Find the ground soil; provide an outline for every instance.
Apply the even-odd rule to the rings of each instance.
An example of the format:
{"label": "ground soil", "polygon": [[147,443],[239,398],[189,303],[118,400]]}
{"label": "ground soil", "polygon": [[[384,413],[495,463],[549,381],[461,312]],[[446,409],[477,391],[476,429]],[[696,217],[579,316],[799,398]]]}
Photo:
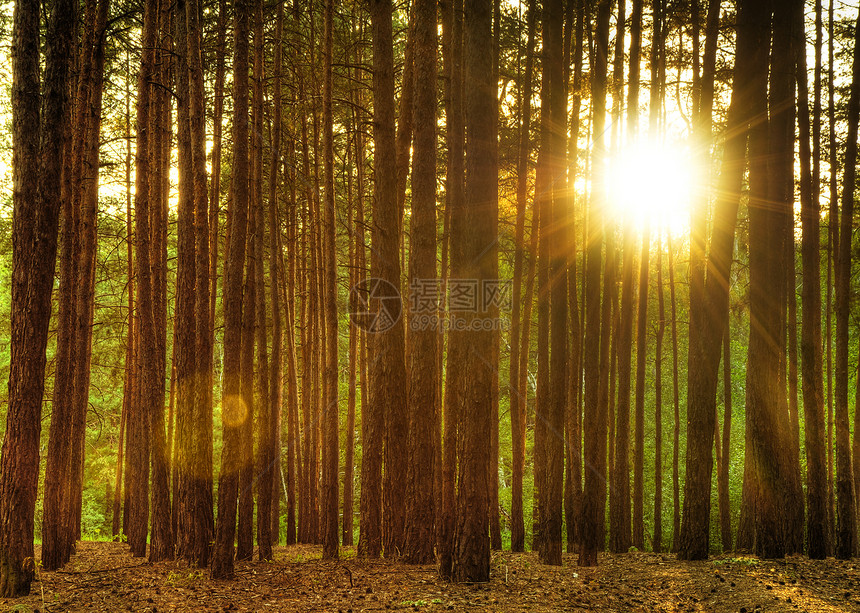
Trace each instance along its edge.
{"label": "ground soil", "polygon": [[575,555],[565,555],[563,567],[540,565],[535,554],[492,553],[492,580],[485,584],[451,584],[438,578],[435,566],[406,566],[395,561],[355,559],[353,548],[343,548],[341,562],[322,562],[318,546],[276,547],[274,562],[237,562],[234,581],[212,581],[206,572],[175,561],[152,564],[130,555],[126,544],[84,541],[70,563],[58,572],[41,572],[28,598],[0,600],[0,613],[47,611],[148,612],[297,611],[356,612],[363,611],[518,611],[685,612],[706,611],[744,613],[794,612],[860,612],[860,561],[812,561],[798,556],[776,561],[742,556],[723,556],[700,562],[678,562],[673,555],[642,553],[601,556],[599,568],[578,568]]}

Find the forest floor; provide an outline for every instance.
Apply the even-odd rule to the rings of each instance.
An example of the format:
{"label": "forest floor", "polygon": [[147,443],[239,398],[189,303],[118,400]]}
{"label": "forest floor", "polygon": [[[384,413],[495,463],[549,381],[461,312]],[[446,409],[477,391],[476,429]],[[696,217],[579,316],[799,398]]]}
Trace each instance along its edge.
{"label": "forest floor", "polygon": [[821,612],[860,612],[860,561],[813,561],[797,556],[778,561],[726,556],[699,562],[678,562],[673,555],[642,553],[601,556],[599,568],[578,568],[575,555],[565,554],[563,567],[542,566],[534,553],[493,552],[491,582],[472,585],[452,584],[439,579],[435,566],[407,566],[393,561],[355,559],[353,548],[343,548],[341,562],[322,562],[319,547],[303,546],[277,547],[274,562],[237,563],[233,581],[213,581],[206,572],[175,561],[152,564],[130,555],[126,544],[85,541],[67,566],[58,572],[40,572],[40,580],[33,584],[29,598],[0,600],[0,612],[90,611],[103,612],[167,612],[312,611],[343,612],[376,611],[555,611],[648,612],[652,611],[762,613],[790,611]]}

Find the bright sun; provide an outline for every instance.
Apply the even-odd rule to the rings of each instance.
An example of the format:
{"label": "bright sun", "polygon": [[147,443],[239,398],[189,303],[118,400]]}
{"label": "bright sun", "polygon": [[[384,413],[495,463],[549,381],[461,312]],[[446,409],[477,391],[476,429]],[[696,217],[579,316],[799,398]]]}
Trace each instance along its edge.
{"label": "bright sun", "polygon": [[610,161],[609,183],[608,187],[613,209],[616,213],[625,217],[630,214],[637,228],[643,228],[646,221],[650,222],[652,233],[659,228],[677,235],[689,228],[689,209],[694,173],[694,169],[689,152],[684,147],[659,144],[642,143],[626,147],[617,157]]}

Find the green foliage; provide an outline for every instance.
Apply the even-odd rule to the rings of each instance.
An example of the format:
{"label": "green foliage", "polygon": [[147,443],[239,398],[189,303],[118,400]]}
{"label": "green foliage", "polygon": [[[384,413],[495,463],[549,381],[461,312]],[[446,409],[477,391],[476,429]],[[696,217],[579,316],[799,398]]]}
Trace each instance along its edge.
{"label": "green foliage", "polygon": [[760,562],[759,558],[751,557],[729,557],[725,558],[717,558],[711,561],[713,565],[734,565],[751,567],[758,566]]}
{"label": "green foliage", "polygon": [[206,573],[201,570],[191,570],[187,572],[177,571],[169,571],[166,581],[166,584],[171,587],[190,587],[206,579]]}

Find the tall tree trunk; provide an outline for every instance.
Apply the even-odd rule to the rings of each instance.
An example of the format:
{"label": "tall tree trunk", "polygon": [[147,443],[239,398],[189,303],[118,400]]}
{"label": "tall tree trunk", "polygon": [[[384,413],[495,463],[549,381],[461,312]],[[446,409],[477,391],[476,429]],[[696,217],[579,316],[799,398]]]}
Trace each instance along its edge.
{"label": "tall tree trunk", "polygon": [[613,486],[610,490],[610,533],[609,550],[614,553],[626,553],[631,545],[631,521],[629,459],[630,393],[633,309],[634,259],[633,220],[629,219],[624,220],[623,243],[622,286],[619,325],[617,335],[617,353],[618,367],[616,416],[616,425],[614,435]]}
{"label": "tall tree trunk", "polygon": [[[801,248],[802,270],[801,307],[803,315],[801,322],[801,366],[807,475],[807,555],[813,559],[824,559],[828,550],[827,481],[822,360],[820,245],[820,225],[819,178],[816,172],[810,172],[810,160],[817,168],[819,161],[811,152],[805,40],[803,22],[803,3],[798,1],[794,5],[795,31],[795,72],[797,76],[801,213]],[[821,35],[821,1],[816,1],[816,83],[820,87]],[[814,148],[820,150],[820,93],[816,86],[815,101]]]}
{"label": "tall tree trunk", "polygon": [[[549,260],[551,303],[550,321],[552,350],[549,367],[550,395],[547,408],[546,475],[545,505],[542,514],[544,543],[543,556],[544,563],[562,565],[562,513],[565,447],[564,422],[567,393],[566,377],[568,340],[567,336],[568,298],[566,267],[566,235],[564,224],[568,218],[562,208],[567,204],[566,195],[560,185],[550,191],[550,220],[551,226]],[[561,0],[545,3],[543,12],[544,52],[544,69],[550,72],[547,122],[543,123],[547,147],[547,167],[551,177],[563,176],[565,167],[566,91],[560,59],[562,54],[562,26],[563,8]]]}
{"label": "tall tree trunk", "polygon": [[[605,124],[606,67],[610,10],[610,1],[601,0],[598,5],[597,21],[594,39],[595,47],[595,67],[591,82],[593,106],[592,199],[589,212],[584,287],[586,305],[584,349],[585,403],[584,423],[585,447],[585,462],[589,469],[585,472],[581,528],[582,540],[578,564],[585,566],[596,566],[598,553],[603,547],[603,529],[605,501],[601,499],[605,490],[600,484],[605,478],[606,456],[606,406],[598,399],[601,328],[600,297],[601,240],[603,221],[601,209],[605,196],[602,183],[606,172],[604,158],[606,153],[603,133]],[[603,321],[602,326],[608,326],[611,322]]]}
{"label": "tall tree trunk", "polygon": [[249,36],[248,5],[246,0],[235,0],[234,54],[233,71],[234,75],[233,102],[234,115],[232,201],[233,209],[231,217],[230,236],[225,264],[224,295],[224,342],[222,408],[223,447],[218,492],[218,515],[211,571],[212,578],[230,578],[233,574],[234,541],[236,529],[236,513],[242,452],[241,448],[240,429],[246,416],[241,396],[240,378],[242,322],[242,280],[245,256],[249,201],[248,184],[248,42]]}
{"label": "tall tree trunk", "polygon": [[574,186],[578,173],[578,166],[581,100],[583,43],[585,23],[584,2],[577,0],[575,9],[576,29],[573,57],[574,69],[572,91],[573,96],[568,147],[568,188],[577,200],[569,212],[570,220],[567,228],[568,236],[568,306],[571,330],[571,342],[569,360],[568,407],[565,427],[566,433],[567,460],[565,486],[565,518],[567,530],[567,553],[573,553],[579,541],[579,525],[582,500],[582,441],[581,420],[582,336],[578,302],[578,281],[576,257],[577,247],[576,226],[577,210],[582,199],[576,194]]}
{"label": "tall tree trunk", "polygon": [[732,530],[729,482],[731,425],[732,413],[732,370],[730,345],[731,347],[731,324],[729,320],[726,325],[723,343],[723,392],[724,408],[722,438],[721,461],[718,468],[718,510],[720,519],[721,541],[723,553],[732,551]]}
{"label": "tall tree trunk", "polygon": [[[782,233],[773,238],[782,251],[778,256],[779,265],[774,270],[774,274],[784,273],[776,278],[779,298],[782,303],[779,313],[779,330],[777,349],[779,353],[778,404],[779,431],[785,444],[779,446],[785,461],[783,468],[786,491],[785,518],[785,541],[786,553],[802,552],[804,517],[799,458],[799,425],[797,416],[796,319],[794,212],[795,79],[793,74],[794,54],[794,21],[791,11],[779,11],[774,14],[773,26],[774,38],[771,64],[770,109],[768,202],[776,204],[775,219]],[[786,366],[791,370],[786,385]],[[795,436],[795,424],[798,428]]]}
{"label": "tall tree trunk", "polygon": [[[300,475],[300,484],[299,537],[300,542],[310,542],[311,504],[311,470],[312,414],[313,410],[312,383],[313,335],[315,331],[312,296],[314,292],[312,281],[312,253],[311,214],[313,197],[312,184],[310,180],[310,164],[307,113],[301,113],[301,134],[303,173],[306,178],[305,185],[304,204],[301,217],[302,227],[302,252],[303,272],[301,276],[302,294],[301,325],[302,363],[302,412],[303,420],[302,453],[304,461]],[[304,99],[304,80],[299,71],[298,81],[299,99]]]}
{"label": "tall tree trunk", "polygon": [[[465,196],[464,189],[464,153],[465,137],[463,111],[463,73],[462,69],[463,37],[462,0],[450,0],[443,5],[443,55],[445,66],[448,107],[445,108],[447,144],[446,195],[446,215],[450,223],[450,232],[447,238],[452,262],[451,271],[454,275],[453,263],[455,243],[454,238],[454,216],[460,216]],[[458,439],[458,432],[460,425],[459,403],[455,394],[459,384],[458,379],[462,374],[458,369],[462,359],[460,355],[461,347],[449,333],[444,396],[444,428],[440,530],[438,543],[440,567],[440,575],[449,579],[453,577],[454,539],[456,515]],[[443,267],[443,278],[446,282],[445,290],[448,292],[446,267]]]}
{"label": "tall tree trunk", "polygon": [[[755,30],[745,16],[751,8],[746,1],[739,6],[736,62],[726,138],[714,212],[708,258],[704,256],[705,232],[707,217],[705,193],[696,206],[691,230],[692,236],[690,306],[690,334],[688,362],[688,395],[686,481],[679,549],[680,559],[704,559],[708,554],[713,437],[716,424],[716,391],[722,337],[728,316],[728,296],[731,262],[740,190],[743,178],[748,98],[751,66],[761,45]],[[702,135],[710,135],[711,112],[716,26],[718,3],[711,3],[708,15],[702,96],[698,120]]]}
{"label": "tall tree trunk", "polygon": [[512,306],[510,340],[509,387],[512,451],[511,520],[511,551],[518,552],[524,550],[525,536],[523,513],[523,476],[525,461],[527,389],[520,387],[520,329],[529,327],[531,322],[520,318],[522,290],[527,189],[529,162],[532,87],[533,75],[533,55],[530,50],[534,47],[535,29],[537,10],[530,5],[527,9],[527,43],[525,48],[526,62],[523,80],[520,85],[519,99],[520,111],[518,140],[519,144],[517,162],[517,188],[516,195],[517,217],[515,231],[515,252],[512,295]]}
{"label": "tall tree trunk", "polygon": [[[390,386],[390,380],[385,383],[387,389],[374,404],[383,407],[385,417],[383,454],[384,458],[383,489],[383,540],[384,556],[391,557],[401,555],[405,546],[407,501],[403,494],[408,489],[408,393],[404,386]],[[384,230],[385,255],[379,254],[387,260],[378,270],[384,274],[371,276],[385,279],[402,294],[401,279],[402,264],[405,259],[405,247],[403,233],[403,223],[413,127],[413,88],[414,6],[410,6],[405,48],[399,111],[394,144],[395,149],[397,225],[386,226]],[[386,364],[395,380],[406,380],[405,318],[400,318],[381,341],[378,351],[386,354],[379,366]],[[389,240],[397,244],[399,252],[395,260],[387,250]],[[383,383],[377,378],[374,387]],[[392,106],[391,117],[394,122],[394,110]],[[374,214],[374,224],[380,223]],[[374,80],[374,93],[378,86]]]}
{"label": "tall tree trunk", "polygon": [[192,471],[194,531],[193,559],[200,568],[207,566],[210,558],[210,544],[214,535],[213,498],[213,451],[212,426],[214,365],[212,335],[212,318],[210,296],[210,231],[209,199],[206,171],[206,146],[204,84],[202,52],[201,0],[187,0],[188,67],[189,71],[191,120],[190,124],[192,167],[194,190],[196,277],[196,302],[195,306],[197,374],[195,378],[195,400],[191,437],[193,454]]}
{"label": "tall tree trunk", "polygon": [[172,134],[170,100],[167,95],[166,84],[170,83],[174,72],[171,8],[165,1],[160,7],[161,54],[159,86],[153,90],[153,112],[150,118],[151,144],[150,231],[149,241],[150,259],[149,269],[151,274],[152,348],[151,361],[145,365],[152,387],[151,412],[152,518],[149,559],[155,561],[174,558],[174,548],[170,494],[170,472],[165,417],[165,393],[167,318],[166,280],[167,272],[167,225],[169,186],[170,144]]}
{"label": "tall tree trunk", "polygon": [[192,77],[189,62],[191,36],[187,27],[193,8],[186,9],[186,0],[178,0],[176,4],[176,39],[179,43],[177,50],[180,60],[175,85],[177,93],[178,147],[178,170],[179,182],[177,216],[177,252],[176,295],[173,364],[176,411],[176,425],[175,488],[178,500],[174,501],[176,512],[176,540],[178,557],[187,560],[195,560],[197,543],[195,464],[199,451],[194,449],[193,440],[195,427],[197,354],[195,309],[196,305],[196,266],[194,160],[191,139],[190,81]]}
{"label": "tall tree trunk", "polygon": [[[774,196],[780,197],[785,174],[777,162],[781,146],[779,130],[782,117],[771,117],[771,122],[758,122],[750,127],[749,137],[750,227],[750,336],[748,354],[746,401],[751,431],[751,456],[758,483],[754,506],[755,552],[763,557],[783,557],[786,551],[787,533],[787,456],[786,452],[787,414],[784,389],[779,375],[785,344],[781,341],[784,306],[780,274],[785,264],[782,229],[782,197],[772,206]],[[749,110],[755,115],[766,113],[767,65],[759,60],[752,69],[752,89],[760,95]],[[749,24],[758,34],[760,44],[767,45],[771,30],[769,8],[766,4],[756,13],[749,15]],[[774,71],[771,80],[771,96],[779,100],[783,76]],[[769,144],[775,156],[772,164],[768,164]]]}
{"label": "tall tree trunk", "polygon": [[[465,129],[470,136],[466,161],[466,197],[461,211],[452,211],[452,277],[456,279],[476,279],[484,288],[491,277],[494,264],[489,254],[494,240],[493,221],[486,211],[498,188],[498,177],[493,172],[493,105],[497,104],[492,81],[491,0],[470,3],[464,17],[464,82],[471,84],[465,96]],[[493,373],[482,356],[489,356],[492,349],[492,331],[486,330],[476,331],[451,331],[451,345],[460,345],[460,362],[452,365],[465,369],[464,375],[458,378],[454,396],[457,411],[461,417],[462,434],[459,438],[458,494],[452,572],[454,581],[488,581],[490,566],[488,511],[489,497],[487,478],[490,462],[486,440],[492,414],[490,398]],[[474,312],[464,312],[464,323],[491,316],[484,303]]]}
{"label": "tall tree trunk", "polygon": [[[296,260],[298,248],[298,204],[296,194],[296,153],[294,140],[290,139],[288,147],[288,158],[289,169],[285,168],[285,178],[290,186],[290,198],[288,234],[288,267],[286,271],[281,259],[281,273],[286,276],[281,285],[287,295],[284,301],[285,310],[287,353],[288,385],[287,417],[288,435],[287,458],[287,528],[286,545],[292,545],[297,542],[296,497],[298,487],[301,482],[301,462],[298,409],[298,389],[295,333]],[[283,253],[279,232],[277,252],[279,256]]]}
{"label": "tall tree trunk", "polygon": [[325,236],[324,244],[326,277],[325,294],[326,333],[323,408],[323,502],[323,558],[337,560],[339,539],[338,526],[338,479],[339,453],[338,436],[339,432],[338,371],[337,281],[334,174],[332,95],[333,15],[333,0],[327,0],[325,4],[323,108],[323,128],[325,179],[325,209],[324,214]]}
{"label": "tall tree trunk", "polygon": [[[612,487],[610,491],[610,527],[609,548],[612,553],[626,553],[631,545],[631,502],[629,458],[630,450],[630,393],[632,366],[632,328],[634,317],[634,221],[630,210],[623,222],[620,313],[615,342],[617,366],[617,400],[614,419],[614,437],[610,437],[613,446],[612,461]],[[631,139],[635,138],[638,130],[638,105],[640,33],[631,33],[630,85],[628,101],[628,132]],[[638,21],[641,28],[641,2],[637,1],[634,7],[634,13],[638,12]]]}
{"label": "tall tree trunk", "polygon": [[[490,362],[493,374],[491,389],[491,417],[489,481],[490,487],[489,513],[491,550],[502,551],[502,543],[500,519],[501,508],[499,498],[499,387],[501,340],[501,330],[496,326],[492,331],[493,336]],[[500,0],[493,0],[493,11],[492,68],[492,81],[495,85],[499,82],[499,32],[501,23]],[[492,149],[494,174],[499,175],[499,154],[498,141],[500,106],[498,94],[498,86],[494,85],[493,92],[495,103],[492,108]],[[499,209],[498,189],[491,200],[493,205],[489,213],[493,222],[493,234],[498,237]],[[493,264],[492,279],[499,279],[499,254],[498,243],[494,242],[490,248],[490,255]],[[499,318],[499,305],[491,300],[489,306],[489,315],[496,322]]]}
{"label": "tall tree trunk", "polygon": [[[57,570],[69,560],[76,533],[69,518],[72,513],[71,459],[73,442],[72,431],[75,373],[80,366],[77,357],[76,321],[78,277],[81,243],[80,225],[84,144],[87,133],[87,108],[91,94],[92,52],[95,23],[96,3],[91,1],[87,5],[82,45],[79,54],[79,73],[76,87],[76,101],[70,110],[73,116],[67,128],[74,135],[66,143],[69,161],[62,188],[61,235],[59,307],[55,376],[45,479],[42,560],[45,570]],[[70,535],[67,527],[73,527]]]}
{"label": "tall tree trunk", "polygon": [[[360,113],[362,94],[357,86],[350,91],[350,100],[353,106],[349,118],[350,128],[354,133],[354,147],[348,151],[348,156],[356,169],[355,196],[352,191],[352,170],[349,171],[350,239],[350,313],[358,311],[358,295],[354,288],[365,281],[364,262],[364,166],[365,154],[360,126],[363,117]],[[349,329],[350,338],[349,359],[349,374],[350,378],[346,435],[343,506],[342,541],[346,547],[354,544],[353,528],[354,524],[355,406],[358,399],[357,382],[361,384],[361,410],[365,411],[366,381],[363,365],[364,331],[356,325],[351,325]],[[362,76],[358,66],[363,61],[363,51],[357,47],[355,60],[356,64],[352,77],[360,84]],[[363,29],[360,23],[356,40],[363,40]]]}
{"label": "tall tree trunk", "polygon": [[409,451],[405,559],[408,563],[427,564],[434,561],[434,459],[433,428],[434,412],[427,409],[436,402],[436,347],[439,329],[427,323],[437,312],[436,231],[436,6],[435,0],[417,0],[413,6],[414,15],[413,84],[405,83],[404,87],[413,87],[414,135],[409,273],[412,308],[408,333],[409,357]]}
{"label": "tall tree trunk", "polygon": [[[342,511],[342,542],[345,547],[353,545],[354,472],[355,412],[358,393],[358,350],[360,330],[356,325],[349,325],[348,365],[348,384],[347,415],[344,436],[345,451],[344,459]],[[347,147],[345,166],[347,170],[348,249],[349,313],[356,313],[358,309],[358,298],[356,289],[359,277],[357,259],[359,246],[356,241],[357,231],[356,210],[362,206],[361,200],[356,200],[354,193],[353,169],[356,165],[353,147]],[[347,132],[357,134],[355,127],[356,109],[354,105],[348,117]],[[354,90],[350,90],[350,104],[355,105]]]}
{"label": "tall tree trunk", "polygon": [[265,290],[257,285],[257,258],[262,229],[258,223],[257,211],[262,197],[262,84],[263,77],[262,2],[258,0],[252,5],[253,25],[253,64],[251,117],[248,231],[243,298],[241,377],[242,394],[246,412],[241,431],[243,456],[240,481],[236,556],[237,560],[251,560],[253,553],[254,497],[256,488],[254,442],[254,424],[262,412],[255,392],[256,372],[255,349],[257,324],[257,293]]}
{"label": "tall tree trunk", "polygon": [[673,469],[672,473],[673,493],[673,513],[672,552],[678,552],[680,545],[680,536],[681,514],[679,466],[680,444],[680,410],[679,387],[678,350],[677,317],[674,272],[674,255],[671,232],[667,236],[667,250],[672,327],[671,326],[673,371],[673,406],[674,410],[673,423]]}
{"label": "tall tree trunk", "polygon": [[[274,447],[272,437],[274,423],[271,409],[270,388],[270,376],[267,332],[264,263],[265,223],[263,211],[262,186],[262,175],[255,187],[257,194],[254,204],[255,225],[257,230],[257,239],[255,243],[254,270],[256,290],[255,302],[256,316],[255,326],[256,346],[256,396],[259,400],[259,409],[256,421],[257,435],[257,454],[255,458],[255,474],[257,502],[257,534],[258,554],[260,560],[272,560],[271,508],[273,477],[275,471],[274,460]],[[262,150],[258,155],[258,163],[262,172]]]}
{"label": "tall tree trunk", "polygon": [[654,480],[655,485],[654,496],[654,526],[652,548],[655,553],[659,553],[663,551],[662,511],[663,471],[663,425],[662,411],[663,407],[662,382],[663,339],[665,332],[665,308],[663,284],[663,258],[662,235],[658,232],[656,271],[656,288],[658,303],[658,318],[655,342],[655,465]]}
{"label": "tall tree trunk", "polygon": [[271,466],[267,482],[272,494],[270,529],[273,544],[278,544],[280,540],[280,495],[282,482],[283,382],[284,376],[283,321],[280,297],[280,285],[279,264],[283,257],[281,249],[281,229],[278,219],[278,192],[281,161],[282,85],[281,69],[283,61],[283,5],[278,3],[276,16],[274,66],[272,72],[274,81],[273,112],[271,135],[271,149],[267,219],[270,239],[269,254],[270,299],[272,306],[272,354],[271,369],[268,374],[271,423],[269,435],[272,449],[270,458]]}
{"label": "tall tree trunk", "polygon": [[848,367],[849,320],[850,314],[849,304],[854,200],[857,152],[858,119],[860,114],[860,13],[859,11],[855,33],[852,78],[848,108],[848,130],[846,138],[839,238],[836,262],[835,289],[836,337],[835,391],[836,457],[836,476],[835,481],[836,499],[835,556],[840,559],[847,559],[854,556],[857,544],[856,515],[849,432],[848,389],[849,378]]}
{"label": "tall tree trunk", "polygon": [[214,333],[216,312],[218,277],[219,235],[219,222],[221,191],[221,174],[224,98],[225,61],[227,52],[226,41],[227,17],[227,0],[218,0],[218,13],[215,38],[215,69],[213,99],[212,168],[210,187],[209,221],[210,251],[209,271],[210,287],[209,326],[210,346],[214,348]]}
{"label": "tall tree trunk", "polygon": [[[260,368],[260,352],[265,350],[265,338],[262,343],[258,338],[258,332],[265,323],[259,316],[261,294],[265,294],[265,287],[261,281],[262,247],[264,230],[261,213],[263,190],[263,82],[265,78],[263,59],[263,25],[262,2],[258,1],[253,8],[253,85],[251,115],[250,199],[248,219],[248,244],[243,312],[242,384],[248,415],[243,428],[243,442],[244,460],[241,479],[247,486],[240,488],[237,545],[237,559],[248,560],[253,556],[254,524],[254,496],[259,504],[260,465],[261,457],[254,452],[256,439],[259,453],[266,445],[259,435],[255,437],[255,426],[266,420],[265,414],[268,409],[267,385],[264,390],[260,385],[259,373],[268,371],[267,359],[264,370]],[[267,508],[264,512],[267,518],[271,509]],[[268,423],[264,423],[263,427],[268,430]]]}
{"label": "tall tree trunk", "polygon": [[135,374],[139,400],[129,417],[128,428],[128,471],[126,486],[130,494],[128,541],[133,555],[141,557],[146,553],[149,511],[149,464],[152,403],[151,388],[144,376],[147,361],[152,359],[153,347],[146,347],[154,342],[154,325],[152,319],[152,287],[150,271],[150,235],[149,220],[151,175],[152,171],[149,152],[151,146],[150,117],[153,113],[151,83],[155,77],[154,55],[158,31],[158,5],[147,4],[144,13],[143,47],[138,85],[136,131],[137,135],[135,203],[135,222],[136,272],[138,297],[139,353]]}
{"label": "tall tree trunk", "polygon": [[[263,144],[262,140],[263,108],[263,83],[265,76],[263,53],[263,6],[260,2],[256,7],[255,34],[255,116],[255,174],[253,187],[255,195],[253,212],[257,237],[254,247],[254,273],[256,280],[255,310],[256,364],[255,372],[256,396],[259,400],[258,416],[255,423],[257,430],[257,452],[255,460],[257,507],[257,533],[258,555],[260,560],[272,560],[272,534],[271,517],[273,476],[275,472],[273,431],[274,423],[270,393],[270,371],[269,366],[264,252],[266,239],[263,197]],[[269,168],[270,175],[276,175],[276,165]],[[274,233],[270,233],[270,240],[274,240]]]}
{"label": "tall tree trunk", "polygon": [[[404,327],[399,317],[401,303],[394,304],[398,318],[390,328],[374,335],[368,374],[370,384],[369,409],[363,417],[368,422],[363,447],[360,553],[373,558],[380,554],[384,535],[387,555],[394,555],[398,546],[403,547],[400,538],[403,524],[398,519],[392,497],[402,498],[402,479],[394,477],[406,469],[402,459],[391,453],[389,438],[394,434],[388,424],[394,415],[405,414],[406,398],[401,386],[391,386],[391,381],[405,381]],[[389,291],[398,289],[400,284],[399,215],[397,204],[397,176],[394,121],[394,83],[392,33],[392,5],[390,0],[372,0],[371,17],[373,48],[374,133],[376,169],[371,266],[371,277],[387,281]],[[377,298],[371,309],[391,308],[392,295],[382,293],[381,297],[389,296],[387,303]],[[386,509],[384,533],[381,513],[384,501]],[[382,473],[383,452],[385,456],[385,484]]]}
{"label": "tall tree trunk", "polygon": [[0,597],[16,597],[28,594],[35,569],[33,562],[33,529],[39,469],[39,441],[47,341],[55,263],[61,195],[62,152],[69,114],[68,83],[74,36],[75,4],[66,0],[54,4],[46,38],[45,83],[41,119],[39,115],[39,6],[23,3],[16,3],[13,30],[13,229],[13,256],[9,393],[9,402],[0,476]]}
{"label": "tall tree trunk", "polygon": [[833,386],[832,318],[833,276],[835,272],[835,260],[839,242],[838,210],[839,206],[838,181],[838,164],[836,136],[834,69],[834,0],[829,1],[828,37],[828,63],[829,67],[828,86],[828,112],[829,134],[830,196],[828,218],[827,276],[826,303],[825,307],[827,403],[827,433],[826,437],[827,465],[828,545],[828,555],[832,555],[835,547],[835,533],[836,529],[834,483],[833,431],[834,419]]}
{"label": "tall tree trunk", "polygon": [[[125,178],[126,196],[126,261],[127,287],[127,325],[125,367],[123,389],[123,402],[120,437],[117,456],[117,470],[115,482],[112,532],[115,539],[122,531],[124,535],[127,524],[123,519],[127,520],[129,495],[127,484],[122,489],[122,508],[120,504],[120,494],[123,471],[127,470],[124,460],[125,441],[127,437],[128,423],[135,401],[135,377],[136,367],[134,363],[135,351],[135,330],[136,318],[134,313],[135,290],[133,254],[132,214],[131,205],[132,201],[131,178],[132,155],[131,146],[130,82],[126,80],[125,126],[126,146]],[[126,68],[129,64],[128,55],[126,52]],[[123,512],[120,518],[120,508]]]}
{"label": "tall tree trunk", "polygon": [[[640,251],[637,320],[637,345],[634,444],[634,467],[632,544],[640,550],[644,549],[645,544],[644,525],[644,470],[645,372],[647,353],[647,338],[649,278],[649,258],[651,246],[650,233],[650,220],[646,220],[642,233],[642,246]],[[653,36],[650,61],[651,66],[649,140],[656,141],[662,96],[662,83],[665,79],[665,74],[660,72],[662,58],[663,32],[663,0],[652,0],[652,18]]]}
{"label": "tall tree trunk", "polygon": [[561,46],[561,33],[556,38],[556,27],[548,27],[552,19],[561,18],[560,11],[555,11],[556,5],[545,4],[542,9],[541,19],[543,32],[542,48],[540,138],[541,138],[536,171],[534,201],[535,210],[539,212],[539,222],[535,229],[539,232],[537,271],[538,275],[537,324],[537,367],[534,436],[533,549],[540,551],[541,561],[545,560],[544,553],[544,516],[548,509],[547,490],[547,472],[549,465],[547,459],[548,432],[550,408],[552,406],[550,374],[550,307],[551,289],[550,278],[552,202],[551,136],[553,113],[551,90],[556,72],[550,68],[554,63],[560,67],[559,56],[562,48],[555,49],[555,41]]}

